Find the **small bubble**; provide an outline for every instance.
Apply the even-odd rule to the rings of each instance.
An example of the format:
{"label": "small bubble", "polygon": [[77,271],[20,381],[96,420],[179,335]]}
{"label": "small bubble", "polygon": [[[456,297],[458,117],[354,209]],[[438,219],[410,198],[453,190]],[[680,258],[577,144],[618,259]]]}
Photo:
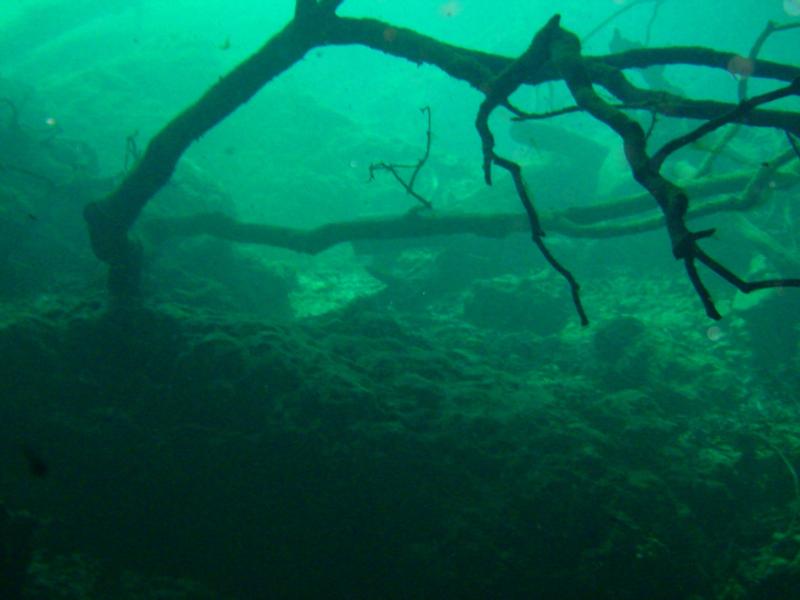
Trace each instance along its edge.
{"label": "small bubble", "polygon": [[351,168],[357,168],[360,166],[358,161],[354,159],[352,160],[351,160],[349,164]]}
{"label": "small bubble", "polygon": [[747,78],[753,74],[755,67],[755,62],[751,59],[739,55],[735,55],[729,60],[727,65],[727,69],[735,78],[740,79]]}
{"label": "small bubble", "polygon": [[713,341],[717,341],[721,339],[724,335],[724,334],[720,327],[716,326],[712,326],[707,329],[707,336],[709,340]]}
{"label": "small bubble", "polygon": [[783,0],[783,8],[787,15],[792,16],[800,16],[800,0]]}
{"label": "small bubble", "polygon": [[47,117],[45,120],[45,124],[49,127],[53,127],[57,125],[57,121],[54,117],[50,116],[52,117]]}

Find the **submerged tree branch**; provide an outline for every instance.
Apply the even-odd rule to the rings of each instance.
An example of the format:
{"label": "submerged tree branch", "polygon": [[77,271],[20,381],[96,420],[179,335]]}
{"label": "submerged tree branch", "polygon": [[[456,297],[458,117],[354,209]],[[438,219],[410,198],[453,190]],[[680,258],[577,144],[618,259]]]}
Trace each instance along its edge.
{"label": "submerged tree branch", "polygon": [[668,156],[681,148],[696,141],[702,137],[734,121],[741,121],[754,109],[758,106],[793,95],[800,95],[800,78],[796,78],[792,83],[784,87],[740,102],[738,106],[727,114],[710,120],[686,134],[672,140],[655,153],[651,160],[655,169],[659,169]]}
{"label": "submerged tree branch", "polygon": [[[308,230],[239,221],[230,216],[219,213],[206,213],[185,217],[154,218],[143,221],[142,227],[148,239],[154,243],[176,238],[207,235],[237,243],[267,245],[309,254],[319,253],[338,244],[363,240],[399,239],[449,235],[473,235],[494,238],[529,232],[531,228],[529,216],[517,213],[477,214],[436,211],[432,212],[414,212],[397,216],[363,219],[334,223]],[[649,194],[636,194],[613,202],[600,203],[554,211],[543,211],[537,216],[542,229],[570,237],[599,239],[647,232],[663,228],[665,218],[651,207]],[[784,155],[769,164],[775,168],[763,167],[756,171],[723,176],[702,182],[689,182],[684,188],[696,198],[687,214],[687,220],[727,211],[744,211],[763,202],[765,193],[800,185],[800,176],[775,170],[786,163]],[[734,193],[744,189],[743,195]]]}
{"label": "submerged tree branch", "polygon": [[[759,108],[755,103],[743,106],[707,100],[695,100],[663,92],[639,89],[628,80],[624,70],[677,63],[725,70],[734,54],[703,48],[688,47],[632,50],[607,56],[582,57],[577,37],[561,28],[556,16],[536,35],[530,48],[517,60],[446,44],[411,30],[376,20],[337,17],[336,11],[344,0],[295,0],[295,17],[259,50],[218,81],[199,100],[175,117],[151,140],[140,159],[108,197],[87,205],[84,211],[94,255],[110,265],[109,287],[116,296],[136,293],[142,249],[127,234],[148,200],[169,180],[180,157],[192,143],[236,110],[272,79],[300,60],[312,48],[323,45],[362,45],[420,64],[430,64],[486,94],[476,120],[484,151],[484,176],[490,183],[492,163],[510,171],[525,209],[534,240],[553,266],[569,279],[581,318],[586,319],[577,297],[577,285],[542,245],[544,230],[515,163],[496,155],[488,118],[496,106],[510,106],[508,96],[521,85],[535,85],[554,80],[565,80],[580,108],[608,125],[621,136],[633,177],[649,191],[661,210],[676,258],[683,260],[688,273],[710,316],[720,318],[693,265],[697,259],[738,287],[740,282],[697,247],[697,241],[709,235],[710,231],[690,232],[685,225],[689,202],[685,191],[659,174],[661,155],[652,160],[645,151],[646,136],[639,125],[616,107],[605,102],[594,92],[593,85],[603,86],[625,106],[645,107],[655,115],[744,123],[749,126],[776,128],[800,136],[800,113]],[[800,68],[756,59],[752,76],[790,82],[795,94]]]}
{"label": "submerged tree branch", "polygon": [[[754,282],[745,282],[701,249],[697,242],[715,233],[713,229],[692,232],[686,226],[685,219],[689,204],[689,199],[685,191],[662,175],[660,170],[663,159],[670,152],[661,152],[653,159],[646,152],[646,136],[640,125],[629,117],[606,102],[593,90],[592,83],[581,56],[580,42],[575,35],[562,29],[559,36],[553,42],[553,60],[578,105],[594,117],[607,125],[622,138],[626,158],[636,181],[649,191],[661,209],[670,238],[674,257],[683,261],[689,278],[704,306],[708,316],[713,319],[721,318],[710,294],[697,272],[695,261],[701,262],[724,279],[744,292],[770,287],[800,287],[800,279],[789,279]],[[786,88],[791,95],[798,92],[799,78]],[[743,103],[742,116],[750,111],[748,103]],[[772,93],[770,99],[789,95]]]}
{"label": "submerged tree branch", "polygon": [[521,201],[528,217],[533,242],[548,262],[569,284],[572,298],[582,325],[586,326],[589,322],[580,298],[580,287],[573,275],[557,260],[544,243],[545,233],[541,226],[537,212],[522,176],[522,170],[519,164],[499,155],[494,151],[495,141],[488,122],[492,112],[499,106],[510,105],[509,98],[521,85],[526,75],[538,72],[550,59],[550,50],[553,38],[560,28],[560,15],[554,15],[534,37],[528,49],[496,77],[485,84],[484,89],[486,96],[479,109],[476,119],[476,126],[482,142],[484,179],[487,184],[492,184],[491,165],[495,164],[509,172],[513,180],[517,194]]}
{"label": "submerged tree branch", "polygon": [[300,60],[317,42],[315,29],[308,27],[310,2],[297,1],[298,18],[291,21],[258,51],[211,87],[200,99],[169,122],[149,143],[140,161],[127,174],[120,185],[106,199],[88,204],[83,211],[88,226],[92,248],[97,257],[111,266],[109,283],[112,293],[127,294],[136,292],[141,251],[128,239],[127,233],[148,201],[170,178],[179,159],[189,146],[246,102],[265,84]]}
{"label": "submerged tree branch", "polygon": [[[382,162],[374,163],[369,166],[369,180],[373,181],[375,172],[383,170],[389,172],[407,193],[416,199],[427,209],[432,209],[433,205],[430,201],[418,193],[414,188],[417,177],[426,163],[430,155],[432,137],[431,120],[431,112],[430,107],[426,106],[421,109],[422,113],[426,115],[427,122],[426,135],[426,146],[423,156],[413,165],[407,165]],[[407,182],[402,178],[399,172],[400,169],[414,169],[411,176]]]}

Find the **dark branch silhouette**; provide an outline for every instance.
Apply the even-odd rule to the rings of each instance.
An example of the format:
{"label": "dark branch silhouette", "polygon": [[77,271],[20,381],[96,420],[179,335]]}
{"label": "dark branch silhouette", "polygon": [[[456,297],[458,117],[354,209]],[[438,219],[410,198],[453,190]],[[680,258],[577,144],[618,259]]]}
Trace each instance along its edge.
{"label": "dark branch silhouette", "polygon": [[[532,238],[550,264],[568,280],[581,321],[587,323],[578,293],[579,286],[569,272],[556,261],[543,244],[544,228],[516,163],[496,154],[488,119],[497,106],[512,108],[508,98],[519,86],[565,81],[579,109],[609,126],[621,139],[633,178],[645,188],[656,203],[672,243],[673,256],[683,261],[689,278],[711,319],[721,318],[695,267],[698,261],[744,292],[775,286],[800,287],[800,280],[791,279],[745,282],[709,256],[698,244],[714,230],[690,231],[685,224],[691,206],[687,191],[660,173],[663,162],[675,150],[727,123],[784,130],[793,147],[797,147],[792,135],[800,135],[800,112],[762,108],[766,103],[800,92],[800,68],[753,58],[751,76],[786,83],[781,89],[736,104],[687,98],[674,93],[637,87],[626,77],[626,70],[676,64],[725,70],[736,54],[698,47],[639,48],[605,56],[583,57],[579,38],[561,27],[559,15],[551,18],[520,57],[512,59],[444,43],[423,34],[374,19],[340,18],[335,12],[344,0],[296,0],[294,18],[251,56],[214,84],[205,94],[166,125],[149,143],[140,159],[111,194],[84,209],[94,255],[110,265],[109,286],[113,295],[128,296],[136,293],[142,257],[141,246],[127,235],[146,203],[169,180],[180,157],[192,143],[250,99],[264,85],[299,61],[312,48],[327,45],[360,45],[420,64],[429,64],[481,91],[486,96],[478,111],[476,123],[483,149],[483,170],[486,183],[492,183],[492,164],[509,171],[527,216]],[[649,110],[654,123],[659,115],[708,121],[689,134],[670,142],[652,157],[646,151],[647,133],[623,111],[631,108]],[[616,100],[612,105],[598,95],[594,87],[601,87]]]}
{"label": "dark branch silhouette", "polygon": [[[313,229],[299,229],[263,224],[242,222],[222,213],[202,213],[185,217],[163,217],[146,219],[142,225],[149,242],[157,244],[170,238],[207,235],[238,243],[267,245],[309,254],[316,254],[341,243],[363,240],[393,239],[468,234],[497,239],[531,230],[527,215],[515,213],[475,214],[440,211],[425,211],[387,217],[359,219],[329,224]],[[664,217],[648,205],[649,194],[636,194],[616,201],[569,208],[557,211],[542,211],[538,218],[543,229],[571,237],[600,239],[641,233],[663,228]],[[800,176],[778,171],[794,156],[789,152],[764,165],[755,172],[740,172],[688,183],[683,188],[695,198],[687,214],[687,220],[727,211],[744,211],[761,204],[766,195],[776,189],[787,189],[800,183]]]}

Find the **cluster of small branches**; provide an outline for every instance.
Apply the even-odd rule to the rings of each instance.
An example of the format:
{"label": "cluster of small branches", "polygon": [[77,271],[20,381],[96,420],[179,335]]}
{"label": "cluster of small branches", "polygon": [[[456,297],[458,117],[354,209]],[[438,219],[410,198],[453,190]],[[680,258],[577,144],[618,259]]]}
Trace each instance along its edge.
{"label": "cluster of small branches", "polygon": [[[410,165],[398,163],[387,163],[383,161],[369,165],[369,181],[374,180],[376,171],[386,171],[390,173],[401,186],[405,189],[407,193],[419,201],[421,205],[427,209],[432,209],[433,205],[429,200],[416,191],[414,187],[418,176],[430,156],[432,134],[431,125],[431,112],[430,107],[426,106],[419,110],[425,114],[427,119],[426,138],[426,147],[423,155],[414,165]],[[411,170],[412,172],[407,181],[400,175],[400,170]]]}
{"label": "cluster of small branches", "polygon": [[621,138],[633,177],[652,195],[663,214],[675,258],[683,261],[689,278],[704,306],[708,316],[713,319],[722,318],[697,270],[696,263],[701,263],[743,292],[772,287],[800,287],[800,279],[774,279],[751,282],[745,281],[707,254],[697,242],[714,234],[714,229],[690,231],[685,223],[690,200],[683,189],[660,173],[665,160],[676,151],[729,123],[741,122],[759,106],[790,96],[800,96],[800,77],[795,77],[788,85],[753,98],[741,100],[738,105],[667,143],[650,157],[646,149],[647,134],[638,123],[617,107],[604,100],[594,89],[592,79],[581,53],[581,44],[577,36],[560,27],[560,16],[555,16],[537,33],[528,49],[516,60],[489,82],[487,95],[478,112],[476,126],[483,143],[485,181],[490,184],[492,163],[511,172],[520,198],[529,216],[534,241],[548,260],[569,281],[575,305],[583,324],[587,323],[575,278],[548,253],[542,241],[544,233],[521,177],[521,169],[518,164],[497,154],[494,149],[494,139],[488,125],[489,116],[495,108],[508,103],[508,98],[531,74],[540,71],[547,65],[551,65],[566,84],[579,109],[605,124]]}

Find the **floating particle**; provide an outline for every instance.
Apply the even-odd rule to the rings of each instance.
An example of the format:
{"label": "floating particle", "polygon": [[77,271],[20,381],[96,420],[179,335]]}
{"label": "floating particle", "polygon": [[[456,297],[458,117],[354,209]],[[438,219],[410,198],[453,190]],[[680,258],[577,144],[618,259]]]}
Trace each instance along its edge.
{"label": "floating particle", "polygon": [[445,3],[440,6],[439,11],[440,15],[446,17],[454,17],[461,13],[462,9],[461,3],[456,0],[452,0]]}
{"label": "floating particle", "polygon": [[792,16],[800,16],[800,0],[783,0],[783,8],[787,15]]}

